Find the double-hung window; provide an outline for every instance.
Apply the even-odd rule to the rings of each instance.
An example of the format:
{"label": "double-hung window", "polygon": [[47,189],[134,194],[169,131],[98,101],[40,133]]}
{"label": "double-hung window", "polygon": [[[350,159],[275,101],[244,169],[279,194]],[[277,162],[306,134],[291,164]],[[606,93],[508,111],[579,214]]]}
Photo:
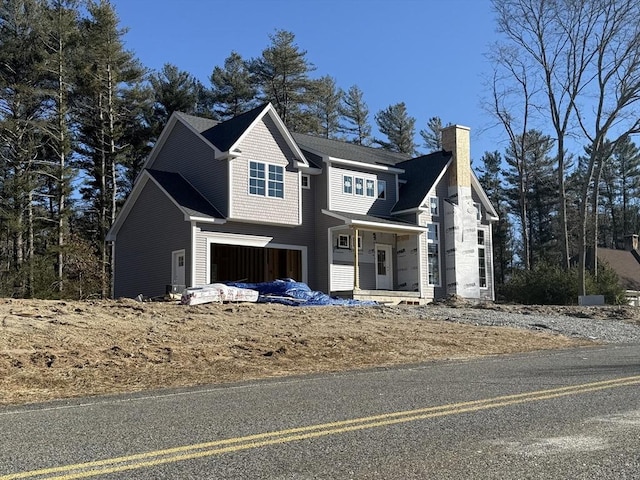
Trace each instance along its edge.
{"label": "double-hung window", "polygon": [[365,195],[364,194],[364,179],[356,176],[355,181],[355,194],[361,196]]}
{"label": "double-hung window", "polygon": [[440,216],[439,215],[439,202],[438,197],[429,197],[429,210],[432,217]]}
{"label": "double-hung window", "polygon": [[439,249],[440,243],[439,239],[438,224],[427,224],[427,248],[428,270],[428,281],[429,285],[440,286],[440,264]]}
{"label": "double-hung window", "polygon": [[263,163],[251,161],[249,167],[249,193],[253,195],[265,196],[265,164]]}
{"label": "double-hung window", "polygon": [[284,169],[282,166],[274,165],[269,165],[268,192],[268,197],[284,198]]}
{"label": "double-hung window", "polygon": [[260,162],[249,161],[249,193],[253,195],[266,196],[278,198],[284,198],[284,169],[282,166],[267,164]]}

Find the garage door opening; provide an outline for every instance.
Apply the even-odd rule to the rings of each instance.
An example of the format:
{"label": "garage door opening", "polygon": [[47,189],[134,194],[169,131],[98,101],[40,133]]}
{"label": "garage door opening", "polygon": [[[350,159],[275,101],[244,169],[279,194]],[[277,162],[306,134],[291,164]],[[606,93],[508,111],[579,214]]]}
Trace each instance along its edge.
{"label": "garage door opening", "polygon": [[210,283],[229,281],[240,281],[254,283],[275,280],[281,278],[292,278],[296,280],[302,280],[302,252],[297,250],[216,244],[210,244]]}

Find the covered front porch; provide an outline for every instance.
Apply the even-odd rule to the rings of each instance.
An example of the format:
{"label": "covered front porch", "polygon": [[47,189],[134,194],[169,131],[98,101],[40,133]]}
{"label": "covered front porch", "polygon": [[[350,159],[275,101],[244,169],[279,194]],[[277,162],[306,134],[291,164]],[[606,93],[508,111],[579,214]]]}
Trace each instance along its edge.
{"label": "covered front porch", "polygon": [[375,216],[322,210],[325,214],[341,220],[341,224],[328,229],[329,251],[329,290],[331,295],[362,300],[373,300],[382,303],[397,303],[420,304],[423,299],[421,257],[419,250],[419,238],[427,229],[408,223]]}

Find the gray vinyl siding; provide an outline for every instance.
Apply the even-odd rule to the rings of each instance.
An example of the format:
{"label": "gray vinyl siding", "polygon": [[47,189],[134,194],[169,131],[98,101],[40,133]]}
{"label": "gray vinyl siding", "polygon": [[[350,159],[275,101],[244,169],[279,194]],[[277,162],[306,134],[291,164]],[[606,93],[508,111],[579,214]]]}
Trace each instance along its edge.
{"label": "gray vinyl siding", "polygon": [[165,294],[166,285],[171,283],[172,251],[184,249],[186,254],[186,279],[188,284],[191,272],[190,267],[190,223],[185,221],[183,213],[166,197],[152,181],[148,181],[117,234],[115,246],[115,297],[134,297],[140,294],[151,297]]}
{"label": "gray vinyl siding", "polygon": [[[256,124],[242,141],[239,147],[242,152],[241,156],[231,161],[232,191],[232,205],[230,215],[233,219],[289,225],[297,225],[301,222],[299,209],[300,189],[299,171],[293,167],[294,155],[270,117],[265,116],[262,121]],[[274,198],[267,196],[253,195],[249,193],[249,161],[260,162],[284,167],[284,198]]]}
{"label": "gray vinyl siding", "polygon": [[[367,172],[342,168],[343,167],[331,166],[330,171],[331,198],[330,201],[331,210],[356,213],[360,214],[381,215],[385,216],[390,214],[392,208],[396,201],[396,174],[381,172]],[[366,190],[364,195],[360,196],[355,194],[355,184],[351,195],[343,192],[343,175],[348,175],[354,178],[354,184],[356,176],[365,180],[365,191],[366,189],[366,179],[382,180],[386,182],[386,200],[377,199],[377,182],[376,185],[375,197],[366,197]]]}
{"label": "gray vinyl siding", "polygon": [[208,142],[194,133],[178,120],[158,154],[149,168],[172,172],[178,172],[202,194],[224,215],[228,215],[228,160],[215,160],[214,155],[214,150]]}

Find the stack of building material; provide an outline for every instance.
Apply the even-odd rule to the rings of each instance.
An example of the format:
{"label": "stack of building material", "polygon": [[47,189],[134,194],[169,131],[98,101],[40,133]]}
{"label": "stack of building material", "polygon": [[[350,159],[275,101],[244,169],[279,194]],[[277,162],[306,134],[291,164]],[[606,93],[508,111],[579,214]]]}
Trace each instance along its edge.
{"label": "stack of building material", "polygon": [[257,302],[259,296],[259,292],[255,290],[230,286],[220,283],[212,284],[188,288],[183,291],[181,299],[181,304],[188,305],[195,305],[214,302]]}

